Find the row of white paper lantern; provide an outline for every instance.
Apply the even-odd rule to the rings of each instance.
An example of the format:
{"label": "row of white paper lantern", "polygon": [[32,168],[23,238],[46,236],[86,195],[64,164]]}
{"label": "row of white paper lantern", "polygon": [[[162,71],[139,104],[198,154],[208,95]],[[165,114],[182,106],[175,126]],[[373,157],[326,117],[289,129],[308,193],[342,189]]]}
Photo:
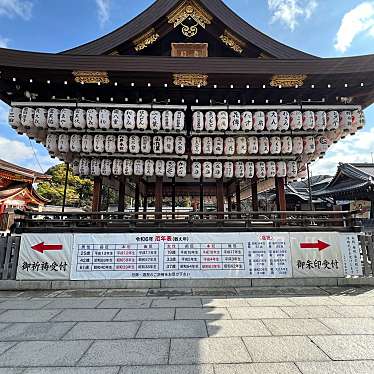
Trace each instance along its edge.
{"label": "row of white paper lantern", "polygon": [[168,131],[183,131],[185,126],[185,115],[183,111],[175,111],[174,113],[170,110],[159,111],[155,110],[150,112],[142,109],[137,111],[131,109],[123,111],[119,109],[115,109],[111,111],[107,109],[90,109],[86,110],[79,108],[74,110],[66,108],[62,109],[52,108],[51,109],[26,107],[22,108],[12,107],[9,114],[9,123],[14,128],[24,127],[29,128],[34,127],[42,129],[64,129],[68,130],[73,128],[81,130],[84,129],[119,130],[123,129],[128,130],[146,130],[148,129],[157,131],[162,129]]}
{"label": "row of white paper lantern", "polygon": [[184,178],[187,174],[187,162],[182,160],[181,161],[147,160],[136,159],[136,160],[127,159],[123,160],[119,159],[109,160],[111,159],[87,158],[83,158],[79,159],[75,159],[72,163],[72,170],[74,174],[84,176],[111,176],[109,175],[119,176],[123,175],[128,176],[141,176],[148,177],[157,176],[161,177],[166,176],[171,178],[176,177]]}
{"label": "row of white paper lantern", "polygon": [[183,136],[153,136],[131,136],[121,135],[117,136],[113,135],[94,135],[86,134],[84,135],[74,134],[70,136],[66,134],[48,134],[46,138],[46,146],[49,151],[53,153],[59,152],[64,153],[70,152],[77,153],[116,153],[147,154],[153,153],[156,154],[171,154],[184,155],[186,152],[186,138]]}
{"label": "row of white paper lantern", "polygon": [[193,178],[198,179],[202,177],[207,178],[213,178],[218,179],[223,177],[228,178],[251,179],[256,176],[259,179],[278,177],[282,177],[297,178],[298,174],[298,165],[296,161],[291,161],[287,162],[283,161],[273,162],[275,161],[261,162],[245,162],[241,161],[233,162],[228,161],[223,163],[221,162],[193,162],[191,172]]}
{"label": "row of white paper lantern", "polygon": [[282,110],[278,111],[268,111],[270,112],[257,111],[253,113],[249,111],[241,112],[237,111],[233,111],[229,113],[225,111],[219,111],[217,114],[213,111],[209,111],[204,114],[201,110],[193,113],[193,131],[217,131],[215,130],[224,131],[228,130],[233,131],[262,131],[313,130],[317,131],[334,130],[340,128],[350,133],[353,129],[358,130],[364,127],[365,123],[365,118],[364,113],[360,110],[339,112],[334,110],[326,112],[321,110],[316,112],[308,110],[303,112],[298,110],[290,112]]}

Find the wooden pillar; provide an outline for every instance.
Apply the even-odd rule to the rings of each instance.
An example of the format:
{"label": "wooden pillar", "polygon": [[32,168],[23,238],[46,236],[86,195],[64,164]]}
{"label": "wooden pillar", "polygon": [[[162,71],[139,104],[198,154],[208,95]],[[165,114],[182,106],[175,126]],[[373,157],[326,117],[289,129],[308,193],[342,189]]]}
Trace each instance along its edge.
{"label": "wooden pillar", "polygon": [[[217,211],[220,212],[224,212],[225,208],[224,207],[224,191],[223,178],[216,180],[216,193],[217,207]],[[223,215],[219,215],[219,218],[222,219],[223,217]]]}
{"label": "wooden pillar", "polygon": [[62,213],[66,212],[65,211],[66,203],[67,189],[68,183],[69,167],[69,163],[66,162],[65,165],[66,169],[65,176],[64,189],[63,198],[62,209]]}
{"label": "wooden pillar", "polygon": [[[200,212],[204,212],[204,189],[203,180],[203,176],[201,176],[200,179]],[[203,218],[202,216],[201,218]]]}
{"label": "wooden pillar", "polygon": [[[286,203],[285,188],[285,178],[281,177],[276,177],[275,181],[276,185],[276,191],[277,209],[278,211],[285,212],[287,209]],[[283,213],[280,216],[281,221],[282,225],[286,223],[286,215],[287,214]]]}
{"label": "wooden pillar", "polygon": [[124,212],[126,207],[125,199],[126,193],[126,177],[122,177],[119,182],[119,186],[118,209],[119,212]]}
{"label": "wooden pillar", "polygon": [[99,212],[101,207],[101,203],[102,185],[102,177],[100,176],[96,176],[98,177],[94,177],[93,195],[92,200],[92,212]]}
{"label": "wooden pillar", "polygon": [[[143,212],[147,212],[148,208],[148,195],[147,188],[145,188],[145,191],[143,197]],[[145,220],[147,219],[147,215],[143,215],[143,219]]]}
{"label": "wooden pillar", "polygon": [[[163,178],[161,177],[156,177],[155,194],[155,211],[158,213],[162,213],[163,193]],[[158,214],[157,216],[156,214],[156,219],[160,219],[162,218],[162,214]]]}
{"label": "wooden pillar", "polygon": [[135,192],[135,196],[134,209],[137,214],[139,212],[140,204],[140,192],[139,181],[136,182]]}
{"label": "wooden pillar", "polygon": [[241,212],[241,193],[240,184],[240,180],[236,180],[236,189],[235,193],[236,197],[236,208],[238,212]]}
{"label": "wooden pillar", "polygon": [[227,196],[228,212],[231,212],[232,210],[232,196],[230,195]]}
{"label": "wooden pillar", "polygon": [[258,191],[257,178],[253,178],[251,181],[251,185],[252,203],[252,209],[254,212],[258,212],[259,208],[258,197]]}
{"label": "wooden pillar", "polygon": [[[175,212],[176,210],[176,183],[175,178],[176,177],[172,178],[172,212]],[[172,215],[173,219],[175,218],[175,215]]]}

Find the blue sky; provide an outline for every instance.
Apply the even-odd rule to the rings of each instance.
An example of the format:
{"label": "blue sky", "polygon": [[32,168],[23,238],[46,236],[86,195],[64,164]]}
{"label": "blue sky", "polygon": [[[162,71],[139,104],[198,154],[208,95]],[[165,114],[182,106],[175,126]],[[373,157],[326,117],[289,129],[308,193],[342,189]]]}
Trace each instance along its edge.
{"label": "blue sky", "polygon": [[[361,55],[374,53],[374,0],[231,0],[225,0],[225,3],[256,28],[288,45],[322,57]],[[0,46],[14,49],[49,52],[58,52],[97,38],[122,25],[134,17],[151,4],[153,0],[63,0],[0,0]],[[337,162],[371,162],[371,152],[374,152],[374,105],[366,111],[367,127],[354,137],[350,137],[331,148],[327,157],[313,165],[313,173],[335,173]],[[0,158],[39,170],[40,166],[44,170],[55,163],[41,146],[32,143],[24,136],[17,135],[7,124],[7,107],[0,103]]]}

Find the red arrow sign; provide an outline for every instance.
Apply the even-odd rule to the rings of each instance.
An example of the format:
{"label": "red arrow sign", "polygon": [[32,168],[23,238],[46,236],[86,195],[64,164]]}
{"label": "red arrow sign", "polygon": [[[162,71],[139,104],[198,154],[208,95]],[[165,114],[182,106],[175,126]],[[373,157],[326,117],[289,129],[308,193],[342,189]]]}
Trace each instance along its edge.
{"label": "red arrow sign", "polygon": [[36,245],[31,247],[34,250],[41,253],[44,253],[44,251],[50,251],[55,250],[55,251],[64,249],[63,248],[63,246],[59,244],[57,245],[47,245],[43,242],[40,243]]}
{"label": "red arrow sign", "polygon": [[318,240],[318,242],[316,243],[300,243],[300,248],[303,249],[317,249],[320,251],[322,251],[330,247],[330,244],[328,244],[322,241]]}

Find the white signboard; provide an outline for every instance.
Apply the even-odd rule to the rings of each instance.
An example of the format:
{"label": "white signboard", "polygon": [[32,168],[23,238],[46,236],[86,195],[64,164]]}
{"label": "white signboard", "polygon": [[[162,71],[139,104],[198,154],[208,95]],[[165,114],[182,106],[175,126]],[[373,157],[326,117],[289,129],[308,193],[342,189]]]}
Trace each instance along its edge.
{"label": "white signboard", "polygon": [[340,246],[342,250],[344,273],[345,275],[358,276],[363,276],[363,271],[361,263],[360,248],[357,234],[340,234]]}
{"label": "white signboard", "polygon": [[177,234],[113,234],[109,236],[104,234],[75,234],[71,273],[71,280],[116,279],[220,278],[284,278],[292,276],[289,240],[289,234],[237,233],[181,233]]}
{"label": "white signboard", "polygon": [[21,243],[16,280],[68,280],[70,276],[70,266],[73,243],[73,234],[22,234]]}

